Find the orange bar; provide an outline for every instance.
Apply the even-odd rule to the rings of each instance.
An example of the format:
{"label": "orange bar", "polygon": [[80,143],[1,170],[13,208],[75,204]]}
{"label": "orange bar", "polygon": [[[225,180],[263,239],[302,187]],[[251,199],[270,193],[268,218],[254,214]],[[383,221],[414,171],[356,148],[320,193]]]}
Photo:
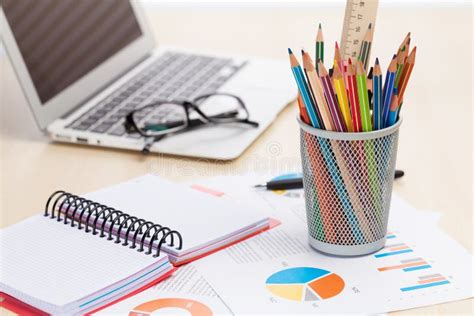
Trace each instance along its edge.
{"label": "orange bar", "polygon": [[427,264],[427,262],[423,261],[419,261],[421,262],[417,262],[404,264],[393,266],[384,267],[376,269],[379,271],[385,271],[399,269],[421,265]]}
{"label": "orange bar", "polygon": [[425,284],[435,282],[446,280],[446,278],[444,277],[440,277],[436,278],[430,279],[419,281],[417,282],[420,284]]}
{"label": "orange bar", "polygon": [[409,247],[405,245],[403,246],[402,246],[391,248],[388,250],[393,251],[406,249],[410,248]]}

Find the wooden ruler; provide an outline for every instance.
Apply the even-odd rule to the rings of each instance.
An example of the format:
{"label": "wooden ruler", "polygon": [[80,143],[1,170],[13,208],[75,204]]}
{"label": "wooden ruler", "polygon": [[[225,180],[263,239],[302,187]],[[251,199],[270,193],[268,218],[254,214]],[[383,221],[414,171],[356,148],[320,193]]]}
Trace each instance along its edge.
{"label": "wooden ruler", "polygon": [[341,40],[341,53],[344,59],[346,59],[350,57],[354,59],[359,55],[360,47],[367,30],[369,23],[372,23],[372,27],[374,30],[378,4],[378,0],[347,0],[344,23]]}

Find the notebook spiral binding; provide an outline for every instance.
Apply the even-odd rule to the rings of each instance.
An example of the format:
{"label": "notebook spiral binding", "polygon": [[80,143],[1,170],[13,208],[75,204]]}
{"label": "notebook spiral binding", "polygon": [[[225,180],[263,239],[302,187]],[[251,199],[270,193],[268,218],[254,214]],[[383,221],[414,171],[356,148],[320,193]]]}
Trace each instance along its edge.
{"label": "notebook spiral binding", "polygon": [[[55,219],[59,222],[63,221],[65,225],[70,224],[71,227],[77,227],[81,231],[85,225],[85,233],[92,232],[93,235],[98,235],[102,238],[108,236],[107,240],[113,240],[112,232],[115,232],[115,243],[121,243],[121,237],[123,240],[122,246],[127,246],[131,243],[130,248],[134,249],[138,247],[138,252],[144,252],[146,244],[148,245],[147,255],[152,255],[153,245],[156,245],[156,252],[153,256],[158,257],[164,243],[181,251],[183,244],[182,237],[180,233],[167,227],[157,224],[132,216],[121,211],[67,192],[62,190],[58,190],[49,197],[46,203],[44,216]],[[175,236],[178,240],[179,246],[175,248]]]}

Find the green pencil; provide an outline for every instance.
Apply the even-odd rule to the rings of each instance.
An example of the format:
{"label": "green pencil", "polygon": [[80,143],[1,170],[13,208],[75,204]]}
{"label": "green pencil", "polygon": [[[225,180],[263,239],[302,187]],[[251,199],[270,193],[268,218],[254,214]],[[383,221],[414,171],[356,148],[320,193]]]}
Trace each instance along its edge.
{"label": "green pencil", "polygon": [[323,37],[321,24],[320,22],[319,26],[316,39],[316,51],[315,55],[316,67],[317,72],[319,75],[319,67],[318,69],[319,62],[324,63],[324,39]]}
{"label": "green pencil", "polygon": [[367,82],[367,77],[361,61],[357,61],[357,70],[356,75],[357,87],[359,99],[362,127],[363,132],[367,132],[372,131],[372,123],[371,117],[368,97]]}
{"label": "green pencil", "polygon": [[398,88],[400,79],[404,64],[405,64],[405,58],[407,54],[406,47],[407,46],[403,46],[403,47],[397,56],[397,68],[396,72],[394,88]]}

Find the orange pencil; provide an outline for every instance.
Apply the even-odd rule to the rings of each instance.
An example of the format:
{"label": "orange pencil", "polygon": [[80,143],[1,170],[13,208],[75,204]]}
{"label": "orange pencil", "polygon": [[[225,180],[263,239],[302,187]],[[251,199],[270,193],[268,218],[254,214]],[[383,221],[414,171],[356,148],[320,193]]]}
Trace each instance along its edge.
{"label": "orange pencil", "polygon": [[311,125],[311,123],[307,112],[300,94],[298,91],[298,94],[297,101],[300,112],[300,116],[303,122],[309,125]]}
{"label": "orange pencil", "polygon": [[414,66],[416,55],[416,47],[414,47],[407,59],[406,65],[405,66],[400,77],[399,88],[398,87],[399,93],[399,100],[402,101],[403,99],[404,93],[407,86],[408,82],[409,79]]}

